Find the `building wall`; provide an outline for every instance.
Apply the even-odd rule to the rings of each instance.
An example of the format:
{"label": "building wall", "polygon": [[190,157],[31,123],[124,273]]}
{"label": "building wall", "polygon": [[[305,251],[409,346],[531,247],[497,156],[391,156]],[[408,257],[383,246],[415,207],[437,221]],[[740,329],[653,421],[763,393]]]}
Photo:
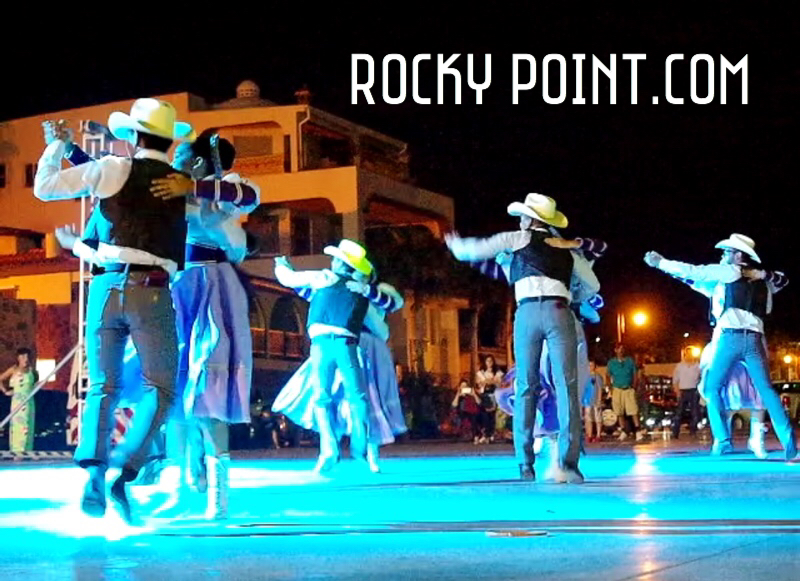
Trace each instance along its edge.
{"label": "building wall", "polygon": [[9,299],[0,297],[0,373],[16,362],[16,349],[23,347],[28,347],[36,352],[36,303],[31,300],[25,300]]}
{"label": "building wall", "polygon": [[72,282],[78,280],[78,273],[60,272],[57,273],[0,278],[0,288],[18,287],[17,298],[34,300],[38,305],[65,304],[70,304],[71,296]]}
{"label": "building wall", "polygon": [[0,236],[0,255],[12,255],[17,254],[17,236]]}

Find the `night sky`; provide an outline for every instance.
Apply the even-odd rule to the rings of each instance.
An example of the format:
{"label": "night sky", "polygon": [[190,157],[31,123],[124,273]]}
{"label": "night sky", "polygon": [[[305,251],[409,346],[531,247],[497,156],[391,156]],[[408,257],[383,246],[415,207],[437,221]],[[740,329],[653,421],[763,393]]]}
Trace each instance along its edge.
{"label": "night sky", "polygon": [[[417,184],[455,198],[458,230],[462,235],[482,235],[518,227],[505,211],[506,205],[534,191],[554,197],[571,222],[564,234],[601,237],[611,248],[597,266],[607,304],[600,329],[605,339],[613,338],[616,307],[646,307],[656,317],[647,334],[707,333],[707,300],[667,276],[647,268],[641,259],[647,250],[658,250],[668,257],[698,262],[720,259],[712,245],[736,231],[753,237],[766,267],[785,271],[794,282],[775,299],[775,314],[768,326],[800,339],[800,273],[796,267],[800,244],[797,212],[798,108],[800,85],[798,18],[778,2],[752,3],[747,9],[717,8],[698,2],[692,6],[591,13],[575,2],[560,11],[530,2],[522,9],[498,4],[482,13],[462,8],[416,10],[401,3],[372,4],[372,10],[317,11],[307,3],[279,3],[280,7],[235,13],[196,10],[184,20],[132,13],[111,19],[93,14],[43,14],[4,28],[5,40],[22,44],[4,59],[4,103],[0,118],[11,118],[114,100],[189,90],[216,102],[233,97],[236,84],[249,77],[260,85],[263,97],[281,103],[294,102],[293,92],[306,83],[313,94],[313,105],[408,142]],[[445,83],[445,105],[436,104],[436,64],[423,65],[420,93],[435,99],[432,105],[418,105],[411,100],[410,59],[422,53],[462,54],[456,64],[462,72],[462,105],[455,105],[451,79]],[[380,98],[380,59],[393,51],[404,55],[409,63],[408,97],[403,105],[387,105]],[[376,59],[376,105],[350,104],[350,54],[369,53]],[[692,104],[689,94],[689,59],[702,52],[715,59],[716,97],[711,105]],[[542,98],[542,58],[555,52],[567,58],[568,99],[560,105],[547,105]],[[511,105],[511,70],[513,53],[530,53],[537,59],[537,86]],[[608,82],[600,82],[600,104],[591,104],[591,54],[608,64],[610,53],[617,54],[617,105],[609,105]],[[727,106],[719,103],[720,54],[734,64],[749,54],[749,104],[741,105],[740,76],[729,80]],[[475,53],[479,78],[483,78],[483,54],[492,54],[492,83],[479,106],[466,83],[466,56]],[[685,98],[684,105],[669,105],[664,97],[665,58],[683,52],[685,60],[674,65],[674,94]],[[645,53],[648,60],[639,63],[639,105],[630,104],[629,66],[622,53]],[[583,76],[585,105],[574,105],[574,52],[587,54]],[[705,69],[701,67],[699,94],[705,94]]]}

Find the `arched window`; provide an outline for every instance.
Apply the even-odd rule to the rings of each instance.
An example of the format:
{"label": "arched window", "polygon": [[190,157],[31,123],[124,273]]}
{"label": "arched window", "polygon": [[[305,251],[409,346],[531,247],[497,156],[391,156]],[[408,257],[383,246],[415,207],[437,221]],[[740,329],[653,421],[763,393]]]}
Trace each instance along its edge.
{"label": "arched window", "polygon": [[297,333],[301,331],[297,312],[294,303],[293,297],[287,296],[281,296],[275,303],[272,310],[269,321],[269,329],[286,332]]}

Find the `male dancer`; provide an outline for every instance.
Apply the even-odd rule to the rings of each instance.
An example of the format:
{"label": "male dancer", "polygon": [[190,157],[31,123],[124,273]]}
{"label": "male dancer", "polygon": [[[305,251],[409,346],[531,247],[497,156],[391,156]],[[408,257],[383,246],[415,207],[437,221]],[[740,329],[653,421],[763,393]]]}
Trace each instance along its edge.
{"label": "male dancer", "polygon": [[[546,341],[550,351],[557,394],[559,422],[559,450],[560,480],[571,483],[582,483],[584,479],[578,467],[582,431],[577,379],[577,340],[574,321],[568,305],[574,300],[579,302],[596,293],[597,280],[590,267],[575,261],[569,250],[548,245],[545,240],[552,237],[548,227],[562,228],[567,226],[566,216],[557,210],[554,199],[538,194],[528,194],[524,203],[515,202],[508,206],[508,214],[520,217],[520,231],[501,233],[486,239],[462,238],[454,234],[446,235],[445,242],[458,260],[471,261],[493,258],[502,253],[511,253],[511,261],[507,274],[508,281],[514,285],[517,304],[514,325],[514,349],[518,373],[514,420],[514,443],[521,479],[534,480],[533,428],[535,423],[536,405],[540,390],[539,364],[543,345]],[[586,297],[574,297],[569,289],[573,274],[585,281],[582,292],[589,291]]]}
{"label": "male dancer", "polygon": [[[179,351],[178,397],[168,422],[167,439],[169,463],[167,469],[175,491],[158,512],[162,517],[182,510],[186,479],[183,475],[187,453],[187,430],[191,430],[196,449],[191,450],[193,479],[201,491],[206,491],[206,465],[210,466],[206,516],[213,519],[226,517],[227,509],[228,423],[249,423],[249,398],[252,354],[246,294],[231,264],[241,262],[247,251],[246,236],[238,221],[238,216],[253,210],[259,203],[258,187],[234,174],[228,174],[221,180],[222,172],[231,169],[235,155],[234,146],[224,139],[218,139],[213,130],[206,130],[197,139],[178,145],[172,165],[195,179],[175,173],[154,181],[151,190],[155,195],[179,197],[194,193],[187,198],[188,233],[186,251],[186,270],[179,272],[172,286],[172,293],[177,312]],[[126,354],[125,375],[128,382],[124,396],[138,402],[141,368],[134,349],[130,343]],[[74,233],[59,229],[57,236],[63,245],[95,262],[99,260],[98,253],[75,239]],[[79,162],[82,152],[73,146],[69,160]]]}
{"label": "male dancer", "polygon": [[[534,429],[534,453],[539,454],[545,439],[551,444],[547,450],[550,460],[544,479],[559,478],[557,437],[559,430],[555,383],[546,343],[542,350],[540,369],[541,393],[537,403],[537,414]],[[577,340],[577,368],[579,399],[583,402],[594,400],[596,387],[591,383],[590,364],[588,353],[588,346],[583,328],[586,322],[597,323],[600,319],[597,309],[602,308],[603,300],[598,293],[579,303],[572,303],[571,307],[574,315]],[[591,268],[595,260],[603,256],[609,246],[603,241],[589,238],[563,239],[555,229],[550,229],[554,237],[544,240],[548,245],[571,249],[575,261],[586,261]],[[515,386],[516,369],[512,367],[506,375],[502,387],[495,392],[499,408],[513,417],[514,413],[513,406]],[[504,272],[497,260],[492,259],[472,264],[484,274],[499,280],[506,280]],[[573,296],[585,296],[579,287],[582,281],[574,276],[571,281]],[[501,261],[508,258],[502,256]]]}
{"label": "male dancer", "polygon": [[121,388],[123,354],[128,335],[132,338],[141,358],[146,394],[126,435],[129,448],[121,474],[111,486],[111,497],[118,505],[123,518],[130,522],[131,516],[125,485],[135,479],[143,463],[150,440],[160,427],[174,399],[177,364],[177,342],[174,311],[168,286],[170,275],[183,266],[183,248],[186,236],[185,203],[181,200],[162,200],[149,193],[150,181],[173,172],[166,155],[174,140],[190,135],[190,126],[176,121],[176,111],[170,103],[154,99],[138,99],[132,106],[130,115],[119,112],[112,113],[108,121],[112,134],[140,148],[133,159],[110,156],[61,171],[60,165],[65,146],[64,141],[54,141],[47,146],[39,162],[34,185],[34,196],[43,201],[70,199],[91,195],[98,199],[98,241],[150,254],[147,262],[125,262],[123,256],[96,273],[90,285],[87,318],[87,356],[89,364],[90,386],[83,418],[84,427],[74,460],[90,474],[81,502],[83,511],[93,516],[102,516],[106,508],[105,479],[114,411]]}
{"label": "male dancer", "polygon": [[717,455],[733,452],[732,439],[722,399],[722,392],[733,366],[738,362],[743,362],[770,415],[776,433],[784,448],[786,460],[793,460],[797,454],[796,442],[792,426],[777,394],[770,383],[765,344],[763,318],[771,312],[774,288],[766,278],[768,273],[753,266],[761,261],[755,251],[755,242],[750,238],[740,234],[733,234],[727,239],[719,242],[715,247],[723,250],[720,264],[695,265],[669,260],[652,251],[645,254],[645,261],[648,265],[678,277],[692,281],[692,288],[711,298],[711,310],[717,324],[714,333],[717,342],[706,380],[706,391],[709,419],[714,439],[712,454]]}

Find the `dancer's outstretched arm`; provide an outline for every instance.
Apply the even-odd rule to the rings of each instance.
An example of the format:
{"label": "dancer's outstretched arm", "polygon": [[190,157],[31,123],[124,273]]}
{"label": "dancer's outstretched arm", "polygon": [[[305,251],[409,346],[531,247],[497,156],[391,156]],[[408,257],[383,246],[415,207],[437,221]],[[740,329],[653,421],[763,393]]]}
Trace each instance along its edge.
{"label": "dancer's outstretched arm", "polygon": [[697,265],[666,259],[657,252],[651,251],[645,255],[644,261],[650,266],[677,277],[698,282],[731,283],[742,277],[742,266],[733,264],[715,264]]}

